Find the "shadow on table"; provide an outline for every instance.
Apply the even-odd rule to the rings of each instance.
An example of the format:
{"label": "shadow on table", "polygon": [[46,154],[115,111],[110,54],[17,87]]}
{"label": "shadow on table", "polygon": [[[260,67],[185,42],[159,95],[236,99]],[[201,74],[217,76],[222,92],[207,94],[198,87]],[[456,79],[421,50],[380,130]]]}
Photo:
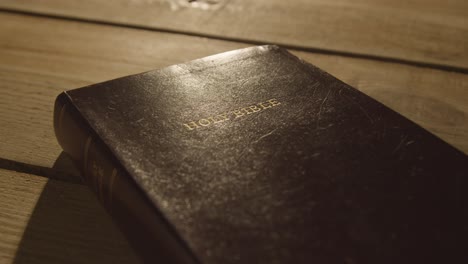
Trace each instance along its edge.
{"label": "shadow on table", "polygon": [[53,168],[55,171],[62,172],[77,178],[65,181],[50,179],[45,186],[31,216],[20,243],[14,260],[14,264],[49,263],[139,263],[130,247],[87,186],[80,184],[79,174],[66,154],[62,153],[56,161]]}

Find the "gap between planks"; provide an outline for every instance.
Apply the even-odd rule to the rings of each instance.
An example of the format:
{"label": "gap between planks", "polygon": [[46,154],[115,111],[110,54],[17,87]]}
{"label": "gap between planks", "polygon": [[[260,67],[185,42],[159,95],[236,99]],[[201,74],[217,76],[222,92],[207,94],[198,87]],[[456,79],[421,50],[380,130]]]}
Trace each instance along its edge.
{"label": "gap between planks", "polygon": [[15,172],[19,174],[23,173],[47,178],[55,180],[58,180],[70,183],[83,184],[80,173],[72,163],[69,157],[63,152],[61,154],[54,164],[52,168],[36,165],[21,162],[7,159],[0,157],[0,169]]}

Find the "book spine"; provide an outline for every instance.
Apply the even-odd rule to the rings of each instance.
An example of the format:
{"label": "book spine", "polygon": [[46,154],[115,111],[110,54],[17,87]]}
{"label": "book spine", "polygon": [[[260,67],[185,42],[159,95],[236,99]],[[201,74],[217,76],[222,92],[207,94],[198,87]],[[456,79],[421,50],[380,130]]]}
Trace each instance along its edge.
{"label": "book spine", "polygon": [[186,246],[152,203],[141,190],[121,165],[104,143],[89,125],[66,93],[62,93],[56,99],[54,113],[54,127],[56,136],[65,153],[69,155],[80,170],[82,179],[92,190],[117,225],[122,231],[134,249],[146,264],[162,261],[162,263],[197,263]]}

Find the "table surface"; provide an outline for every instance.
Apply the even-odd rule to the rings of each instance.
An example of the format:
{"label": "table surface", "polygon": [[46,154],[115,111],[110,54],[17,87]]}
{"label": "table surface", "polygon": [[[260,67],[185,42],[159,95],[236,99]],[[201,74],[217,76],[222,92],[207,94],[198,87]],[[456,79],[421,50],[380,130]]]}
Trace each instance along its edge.
{"label": "table surface", "polygon": [[0,263],[139,263],[133,251],[89,190],[78,180],[76,171],[55,140],[52,124],[52,114],[55,97],[62,91],[122,76],[159,68],[234,49],[265,43],[278,44],[376,99],[422,126],[462,151],[468,154],[468,0],[353,0],[297,0],[293,1],[267,0],[250,1],[246,0],[123,0],[107,1],[91,0],[73,1],[51,0],[1,0],[0,5]]}

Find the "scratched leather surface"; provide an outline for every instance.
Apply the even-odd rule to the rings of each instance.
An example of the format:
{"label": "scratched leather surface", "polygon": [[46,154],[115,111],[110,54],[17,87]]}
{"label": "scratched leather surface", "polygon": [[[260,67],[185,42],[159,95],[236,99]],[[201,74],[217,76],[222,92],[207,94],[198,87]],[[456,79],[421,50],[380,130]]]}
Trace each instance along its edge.
{"label": "scratched leather surface", "polygon": [[[468,164],[466,156],[394,112],[329,75],[303,62],[281,49],[270,45],[222,54],[196,61],[67,92],[77,107],[174,228],[201,263],[439,263],[466,259],[467,211],[467,186]],[[277,99],[280,105],[238,118],[190,130],[183,124],[273,99]]]}

